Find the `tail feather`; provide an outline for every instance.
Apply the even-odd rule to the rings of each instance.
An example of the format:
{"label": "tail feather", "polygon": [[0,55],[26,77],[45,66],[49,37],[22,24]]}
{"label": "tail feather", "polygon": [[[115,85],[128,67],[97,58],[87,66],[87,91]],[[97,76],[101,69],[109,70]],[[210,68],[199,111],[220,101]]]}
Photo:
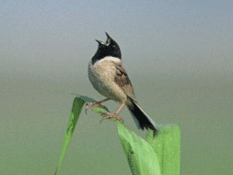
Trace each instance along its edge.
{"label": "tail feather", "polygon": [[158,131],[156,127],[157,124],[143,111],[137,103],[132,100],[130,101],[133,102],[129,105],[127,105],[128,108],[134,118],[134,120],[139,129],[145,130],[144,129],[145,127],[148,131],[148,129],[152,129],[154,132],[155,134]]}

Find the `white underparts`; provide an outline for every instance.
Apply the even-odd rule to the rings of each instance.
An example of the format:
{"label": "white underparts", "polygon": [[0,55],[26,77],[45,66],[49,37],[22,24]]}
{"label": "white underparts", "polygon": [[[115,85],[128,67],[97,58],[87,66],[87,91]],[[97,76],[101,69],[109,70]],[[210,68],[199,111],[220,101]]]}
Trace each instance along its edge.
{"label": "white underparts", "polygon": [[109,56],[105,57],[97,62],[107,61],[106,60],[112,61],[117,64],[120,64],[121,63],[121,59],[120,59],[116,57]]}

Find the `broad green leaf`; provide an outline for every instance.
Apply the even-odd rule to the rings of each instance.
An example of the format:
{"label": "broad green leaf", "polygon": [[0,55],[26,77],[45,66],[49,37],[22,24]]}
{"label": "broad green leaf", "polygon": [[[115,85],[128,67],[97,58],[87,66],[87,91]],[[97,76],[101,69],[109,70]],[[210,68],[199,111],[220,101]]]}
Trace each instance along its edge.
{"label": "broad green leaf", "polygon": [[128,130],[122,123],[118,122],[117,121],[118,132],[121,143],[123,148],[130,167],[131,171],[133,175],[161,175],[160,171],[159,162],[156,154],[151,145],[145,140],[133,132]]}
{"label": "broad green leaf", "polygon": [[159,127],[159,132],[153,139],[153,132],[149,132],[148,137],[147,135],[147,140],[151,145],[158,156],[161,172],[162,175],[179,175],[180,173],[180,128],[178,124],[172,124],[174,125],[163,126]]}
{"label": "broad green leaf", "polygon": [[63,159],[64,159],[65,153],[67,149],[70,142],[70,140],[72,136],[76,125],[81,112],[83,106],[85,102],[82,98],[78,98],[76,96],[73,102],[73,105],[70,116],[69,120],[65,137],[60,155],[60,156],[57,169],[56,170],[55,175],[56,175],[61,167]]}

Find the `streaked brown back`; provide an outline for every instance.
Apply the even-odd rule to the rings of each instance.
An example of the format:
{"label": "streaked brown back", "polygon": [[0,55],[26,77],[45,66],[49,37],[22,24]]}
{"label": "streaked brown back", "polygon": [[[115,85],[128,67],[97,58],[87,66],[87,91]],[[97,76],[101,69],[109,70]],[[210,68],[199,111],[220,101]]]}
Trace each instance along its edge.
{"label": "streaked brown back", "polygon": [[120,65],[115,64],[117,71],[115,78],[115,82],[122,88],[127,95],[128,96],[136,101],[136,100],[132,84],[129,78],[125,69]]}

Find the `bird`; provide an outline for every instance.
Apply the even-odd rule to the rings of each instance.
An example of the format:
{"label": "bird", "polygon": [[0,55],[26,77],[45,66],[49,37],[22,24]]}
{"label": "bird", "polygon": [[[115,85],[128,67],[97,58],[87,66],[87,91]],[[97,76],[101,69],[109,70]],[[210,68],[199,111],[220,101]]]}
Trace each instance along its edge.
{"label": "bird", "polygon": [[133,87],[126,70],[125,69],[122,64],[122,57],[121,50],[117,42],[106,32],[107,39],[105,43],[99,40],[96,40],[98,44],[98,48],[96,52],[90,61],[88,65],[88,76],[91,83],[96,90],[102,95],[106,97],[105,99],[97,102],[92,102],[86,103],[86,111],[90,107],[102,107],[107,108],[101,104],[111,99],[120,103],[120,105],[116,112],[112,114],[110,112],[106,112],[103,119],[108,119],[115,118],[116,120],[123,121],[119,114],[125,105],[128,109],[133,117],[136,124],[138,128],[142,130],[147,129],[151,129],[154,133],[158,133],[157,125],[142,109],[137,103]]}

